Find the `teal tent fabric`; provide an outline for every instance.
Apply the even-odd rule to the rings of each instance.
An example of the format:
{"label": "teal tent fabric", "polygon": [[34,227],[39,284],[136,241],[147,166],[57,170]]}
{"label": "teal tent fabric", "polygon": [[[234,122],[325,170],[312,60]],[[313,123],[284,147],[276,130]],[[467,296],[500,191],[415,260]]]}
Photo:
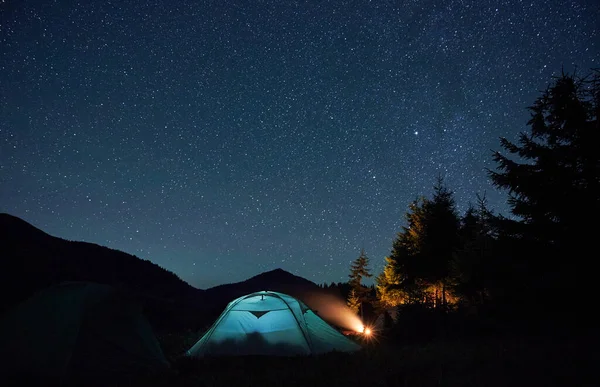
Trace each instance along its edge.
{"label": "teal tent fabric", "polygon": [[91,384],[141,372],[169,369],[169,365],[149,324],[141,312],[141,308],[123,293],[108,285],[76,282],[57,285],[46,289],[33,296],[11,311],[0,320],[0,381],[4,378],[8,380],[22,378],[43,380],[45,384],[80,383]]}
{"label": "teal tent fabric", "polygon": [[353,352],[362,349],[359,345],[346,337],[324,321],[300,301],[286,294],[268,291],[262,291],[241,297],[229,303],[227,307],[213,325],[185,355],[192,357],[260,355],[281,356],[313,355],[336,351],[341,352]]}

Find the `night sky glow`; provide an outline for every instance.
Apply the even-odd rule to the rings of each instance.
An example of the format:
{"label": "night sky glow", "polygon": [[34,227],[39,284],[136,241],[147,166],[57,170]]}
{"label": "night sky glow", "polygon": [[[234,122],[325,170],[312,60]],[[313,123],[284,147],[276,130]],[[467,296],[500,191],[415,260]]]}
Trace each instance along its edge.
{"label": "night sky glow", "polygon": [[585,72],[600,65],[600,4],[597,0],[461,1],[273,1],[269,0],[33,1],[3,0],[0,7],[0,210],[20,217],[54,236],[100,244],[151,260],[199,288],[240,280],[279,267],[318,283],[347,280],[349,265],[364,246],[375,274],[380,272],[411,201],[419,195],[431,195],[437,174],[442,174],[455,195],[460,213],[484,191],[494,211],[507,214],[506,193],[493,190],[484,168],[493,168],[492,150],[499,150],[499,136],[513,138],[526,127],[529,106],[560,70]]}

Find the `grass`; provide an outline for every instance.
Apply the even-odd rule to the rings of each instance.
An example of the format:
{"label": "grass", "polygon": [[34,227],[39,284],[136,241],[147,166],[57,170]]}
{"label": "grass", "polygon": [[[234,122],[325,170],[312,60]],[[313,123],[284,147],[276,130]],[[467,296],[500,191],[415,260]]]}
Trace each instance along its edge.
{"label": "grass", "polygon": [[[580,337],[564,335],[510,335],[431,340],[427,342],[416,342],[409,344],[392,344],[390,339],[379,336],[376,340],[366,343],[362,351],[354,354],[336,353],[310,357],[242,357],[191,359],[181,355],[197,340],[197,334],[189,332],[159,336],[161,345],[171,365],[171,371],[125,376],[112,383],[97,383],[98,386],[131,387],[232,387],[319,386],[364,387],[393,386],[430,387],[449,386],[498,387],[502,386],[585,387],[598,385],[595,367],[595,343],[590,336]],[[51,385],[46,381],[26,384],[21,381],[13,385]]]}
{"label": "grass", "polygon": [[368,345],[362,352],[351,354],[334,353],[315,357],[283,358],[265,357],[219,358],[197,360],[178,357],[169,353],[174,369],[171,374],[125,381],[117,386],[204,386],[208,387],[285,386],[342,386],[346,387],[359,386],[375,387],[380,386],[536,386],[592,386],[591,372],[592,363],[585,349],[586,343],[575,339],[544,337],[489,337],[484,339],[441,340],[428,343],[402,346],[385,345],[381,341]]}

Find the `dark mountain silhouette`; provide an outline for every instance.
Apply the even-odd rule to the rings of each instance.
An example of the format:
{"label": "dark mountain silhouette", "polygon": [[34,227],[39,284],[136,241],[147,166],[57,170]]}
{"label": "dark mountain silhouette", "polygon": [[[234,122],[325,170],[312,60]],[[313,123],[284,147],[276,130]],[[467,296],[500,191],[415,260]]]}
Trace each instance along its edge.
{"label": "dark mountain silhouette", "polygon": [[160,330],[200,329],[212,323],[232,299],[257,291],[266,290],[282,292],[302,300],[313,309],[317,309],[311,301],[313,296],[323,293],[323,289],[311,281],[280,269],[262,273],[241,282],[221,285],[205,290],[194,288],[173,273],[149,261],[121,251],[87,242],[71,241],[50,235],[21,219],[5,213],[0,213],[0,316],[7,310],[45,287],[67,281],[86,281],[113,285],[131,292],[140,302],[153,326]]}
{"label": "dark mountain silhouette", "polygon": [[157,326],[185,325],[189,322],[175,321],[179,315],[185,316],[185,313],[179,313],[179,308],[186,308],[193,313],[201,303],[202,291],[191,286],[169,271],[151,262],[123,252],[91,243],[72,241],[52,236],[17,217],[2,212],[0,220],[0,314],[40,290],[50,285],[66,281],[87,281],[108,284],[127,289],[139,299]]}
{"label": "dark mountain silhouette", "polygon": [[304,302],[307,306],[316,311],[322,306],[322,297],[326,296],[330,294],[313,282],[302,277],[293,274],[280,268],[256,275],[244,281],[216,286],[205,290],[204,295],[205,303],[211,307],[210,313],[212,317],[216,317],[222,312],[229,302],[237,298],[254,292],[266,290],[275,291],[287,294],[296,298]]}
{"label": "dark mountain silhouette", "polygon": [[254,292],[265,290],[277,291],[291,295],[296,296],[306,291],[313,291],[320,288],[314,283],[304,278],[297,276],[279,268],[274,270],[262,273],[240,282],[221,285],[210,288],[205,290],[205,295],[207,299],[211,299],[218,303],[220,299],[230,301],[238,297]]}

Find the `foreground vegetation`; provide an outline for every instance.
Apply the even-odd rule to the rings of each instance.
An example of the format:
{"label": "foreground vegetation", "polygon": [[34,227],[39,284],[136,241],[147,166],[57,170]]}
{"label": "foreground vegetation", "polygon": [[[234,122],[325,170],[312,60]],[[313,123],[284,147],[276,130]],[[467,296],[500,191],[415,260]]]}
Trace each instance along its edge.
{"label": "foreground vegetation", "polygon": [[370,276],[364,251],[352,264],[350,278],[345,295],[351,308],[362,311],[369,303],[378,313],[400,306],[416,306],[450,313],[459,309],[472,310],[475,314],[492,312],[498,318],[512,321],[555,319],[557,309],[571,320],[585,321],[595,300],[595,270],[590,270],[590,254],[597,249],[595,224],[600,216],[600,154],[596,146],[600,141],[600,70],[585,77],[566,74],[558,75],[528,109],[531,114],[528,131],[521,132],[516,141],[505,138],[500,139],[501,151],[493,152],[496,167],[487,171],[493,186],[507,192],[510,217],[495,213],[489,208],[485,195],[477,195],[477,205],[471,205],[462,215],[458,212],[453,193],[442,177],[438,178],[430,197],[420,196],[412,202],[405,216],[405,224],[397,234],[382,272],[375,277],[375,292],[361,285],[361,280]]}
{"label": "foreground vegetation", "polygon": [[427,343],[404,345],[387,345],[384,337],[367,345],[363,352],[352,354],[330,354],[314,357],[283,358],[261,357],[222,358],[195,360],[181,358],[173,363],[173,372],[170,374],[124,381],[115,385],[152,386],[318,386],[551,386],[578,386],[591,385],[591,362],[585,350],[586,337],[512,336],[503,336],[454,340],[440,340]]}

